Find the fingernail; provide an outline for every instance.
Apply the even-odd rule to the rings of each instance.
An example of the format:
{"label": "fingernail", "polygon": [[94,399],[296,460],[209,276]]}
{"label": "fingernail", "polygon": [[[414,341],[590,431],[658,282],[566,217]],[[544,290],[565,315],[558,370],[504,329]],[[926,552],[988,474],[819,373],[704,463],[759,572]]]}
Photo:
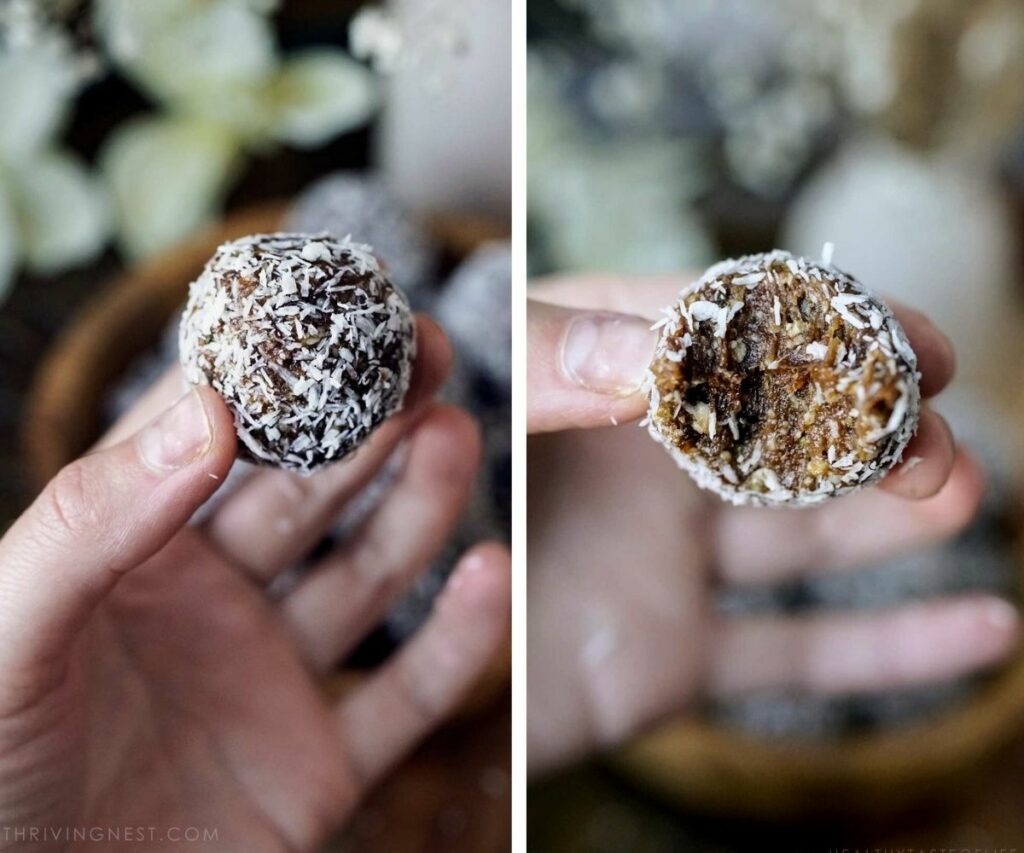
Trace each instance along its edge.
{"label": "fingernail", "polygon": [[459,563],[457,569],[449,578],[446,585],[446,589],[450,592],[454,592],[464,586],[469,576],[476,574],[485,566],[486,560],[482,555],[473,553],[463,557]]}
{"label": "fingernail", "polygon": [[601,312],[581,314],[571,319],[564,333],[561,350],[561,369],[569,380],[582,387],[600,394],[619,395],[629,394],[638,390],[653,356],[656,334],[650,330],[648,321],[627,315]]}
{"label": "fingernail", "polygon": [[486,569],[489,562],[485,554],[475,552],[464,556],[459,562],[456,569],[447,581],[442,602],[447,607],[455,597],[471,603],[475,601],[484,600],[491,594],[487,584],[476,583],[474,579]]}
{"label": "fingernail", "polygon": [[991,626],[1004,631],[1015,627],[1019,621],[1019,614],[1017,608],[1007,601],[1000,599],[995,599],[986,605],[984,616],[985,621]]}
{"label": "fingernail", "polygon": [[473,552],[466,555],[460,562],[460,573],[464,575],[476,574],[483,570],[487,566],[488,562],[486,555],[479,552]]}
{"label": "fingernail", "polygon": [[212,437],[211,426],[197,390],[193,390],[141,431],[138,438],[138,445],[142,458],[149,467],[160,471],[175,470],[189,464],[204,455],[210,446]]}

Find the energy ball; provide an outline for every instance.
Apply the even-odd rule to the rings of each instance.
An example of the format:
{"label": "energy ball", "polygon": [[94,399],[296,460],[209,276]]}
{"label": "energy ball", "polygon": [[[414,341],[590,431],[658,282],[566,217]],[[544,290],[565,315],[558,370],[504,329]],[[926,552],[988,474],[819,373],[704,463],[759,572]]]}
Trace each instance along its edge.
{"label": "energy ball", "polygon": [[855,280],[826,262],[816,262],[778,250],[717,263],[682,293],[656,325],[661,333],[645,384],[651,398],[646,423],[651,434],[700,485],[736,505],[809,505],[856,490],[882,477],[898,463],[917,426],[920,395],[915,355],[891,310]]}
{"label": "energy ball", "polygon": [[381,269],[370,246],[322,235],[282,233],[247,237],[221,245],[191,286],[179,333],[180,360],[188,382],[213,386],[234,413],[242,459],[309,473],[352,452],[386,418],[400,409],[409,384],[415,351],[414,321],[407,300]]}
{"label": "energy ball", "polygon": [[436,316],[453,341],[458,356],[468,364],[494,381],[507,386],[511,381],[511,244],[504,241],[487,243],[476,250],[455,270],[445,287],[436,307]]}

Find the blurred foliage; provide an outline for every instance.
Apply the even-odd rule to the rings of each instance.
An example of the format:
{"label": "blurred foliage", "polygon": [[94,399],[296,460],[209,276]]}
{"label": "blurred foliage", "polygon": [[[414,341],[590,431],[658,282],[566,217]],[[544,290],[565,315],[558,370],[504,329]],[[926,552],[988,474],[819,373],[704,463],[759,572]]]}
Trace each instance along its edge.
{"label": "blurred foliage", "polygon": [[530,0],[528,112],[531,269],[654,272],[700,266],[724,247],[723,233],[750,237],[743,249],[770,248],[789,201],[807,177],[850,138],[867,133],[885,136],[919,158],[939,152],[989,170],[1021,123],[1024,96],[1024,4],[1016,0],[891,0],[559,0]]}
{"label": "blurred foliage", "polygon": [[96,27],[100,42],[117,69],[163,107],[164,113],[138,119],[115,130],[101,154],[101,166],[115,197],[121,248],[133,257],[173,244],[209,218],[223,199],[247,154],[281,143],[310,148],[368,121],[376,104],[371,74],[339,49],[322,48],[279,58],[269,17],[275,4],[264,0],[154,0],[142,4],[133,0],[97,0]]}
{"label": "blurred foliage", "polygon": [[78,53],[66,31],[51,25],[32,0],[11,0],[0,8],[0,298],[8,289],[18,268],[23,264],[34,272],[46,273],[93,258],[107,240],[110,229],[109,205],[104,189],[75,156],[59,147],[57,139],[80,89],[93,72],[86,58]]}
{"label": "blurred foliage", "polygon": [[[126,256],[138,257],[173,244],[214,216],[251,155],[269,152],[281,145],[305,149],[319,147],[338,135],[362,126],[373,116],[377,101],[373,74],[338,47],[317,47],[280,55],[271,17],[278,4],[271,0],[7,0],[0,7],[0,297],[7,290],[21,265],[37,273],[54,273],[94,258],[113,236]],[[156,109],[116,126],[99,149],[97,174],[57,143],[84,87],[110,70],[134,85]]]}

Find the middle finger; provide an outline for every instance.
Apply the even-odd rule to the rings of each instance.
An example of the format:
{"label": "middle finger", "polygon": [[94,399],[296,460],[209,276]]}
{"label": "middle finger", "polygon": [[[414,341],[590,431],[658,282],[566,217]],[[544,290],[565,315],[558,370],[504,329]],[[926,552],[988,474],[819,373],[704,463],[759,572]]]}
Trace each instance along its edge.
{"label": "middle finger", "polygon": [[268,582],[280,571],[307,555],[330,527],[342,506],[364,488],[378,472],[403,438],[419,421],[447,373],[451,356],[446,336],[434,322],[421,316],[418,320],[418,355],[411,384],[403,410],[385,422],[352,457],[307,477],[283,470],[261,470],[226,499],[207,522],[206,531],[211,542],[223,555],[259,581]]}

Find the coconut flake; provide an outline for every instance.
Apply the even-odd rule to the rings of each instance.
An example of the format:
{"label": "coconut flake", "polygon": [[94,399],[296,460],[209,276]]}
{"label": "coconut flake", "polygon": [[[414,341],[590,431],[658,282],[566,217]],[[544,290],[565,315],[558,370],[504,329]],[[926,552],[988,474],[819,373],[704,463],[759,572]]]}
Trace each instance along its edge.
{"label": "coconut flake", "polygon": [[848,306],[860,302],[865,301],[867,297],[844,295],[833,296],[830,303],[834,310],[848,323],[858,330],[865,328],[865,324],[862,319],[852,312]]}

